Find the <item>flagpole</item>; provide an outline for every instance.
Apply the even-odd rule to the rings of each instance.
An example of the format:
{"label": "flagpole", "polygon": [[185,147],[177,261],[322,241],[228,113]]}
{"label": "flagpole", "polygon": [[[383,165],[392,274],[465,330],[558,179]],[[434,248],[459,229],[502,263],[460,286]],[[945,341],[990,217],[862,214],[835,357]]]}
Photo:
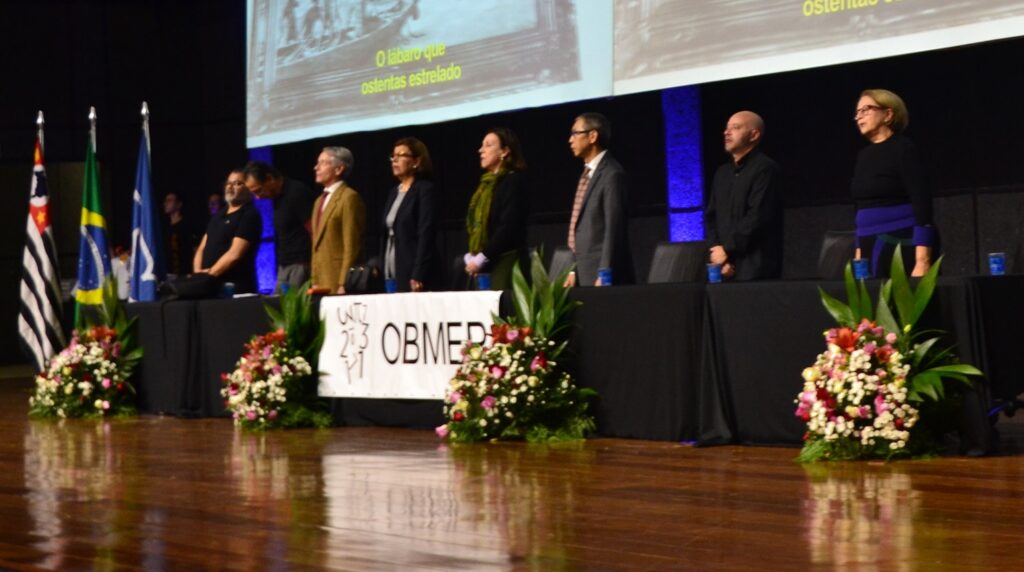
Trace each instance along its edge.
{"label": "flagpole", "polygon": [[37,136],[39,141],[40,149],[43,150],[45,149],[44,144],[44,127],[45,123],[43,111],[39,110],[36,122],[37,126]]}
{"label": "flagpole", "polygon": [[145,136],[146,142],[147,154],[150,155],[150,162],[151,160],[151,146],[149,124],[149,116],[150,114],[147,101],[143,101],[141,110],[142,122],[142,128]]}
{"label": "flagpole", "polygon": [[90,106],[89,116],[90,124],[90,140],[93,148],[93,152],[97,154],[96,128],[97,114],[94,106]]}

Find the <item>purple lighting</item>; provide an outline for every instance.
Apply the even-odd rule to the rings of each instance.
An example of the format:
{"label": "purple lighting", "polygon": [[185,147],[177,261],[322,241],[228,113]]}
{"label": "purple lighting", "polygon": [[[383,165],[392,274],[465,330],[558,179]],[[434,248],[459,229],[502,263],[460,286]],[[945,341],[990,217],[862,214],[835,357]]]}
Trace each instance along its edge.
{"label": "purple lighting", "polygon": [[666,165],[668,197],[669,239],[674,242],[704,240],[703,214],[703,170],[701,150],[701,107],[699,86],[687,86],[662,90],[662,100],[665,129]]}

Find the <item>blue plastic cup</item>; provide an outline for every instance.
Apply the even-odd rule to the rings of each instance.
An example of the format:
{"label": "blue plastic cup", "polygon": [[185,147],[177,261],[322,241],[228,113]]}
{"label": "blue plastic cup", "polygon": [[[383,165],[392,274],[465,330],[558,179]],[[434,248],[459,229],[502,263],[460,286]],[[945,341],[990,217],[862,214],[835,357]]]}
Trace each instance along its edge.
{"label": "blue plastic cup", "polygon": [[1005,275],[1005,253],[1001,252],[988,253],[989,267],[990,275],[997,276]]}
{"label": "blue plastic cup", "polygon": [[611,268],[600,268],[598,271],[599,282],[601,286],[611,286],[613,283],[613,274]]}
{"label": "blue plastic cup", "polygon": [[871,278],[869,259],[863,258],[853,260],[853,268],[854,278],[858,280],[865,280]]}
{"label": "blue plastic cup", "polygon": [[482,273],[477,275],[477,290],[491,290],[491,275],[488,273]]}
{"label": "blue plastic cup", "polygon": [[221,294],[221,298],[233,298],[235,294],[235,284],[232,282],[226,282],[222,285]]}
{"label": "blue plastic cup", "polygon": [[386,278],[385,281],[385,293],[392,294],[397,292],[397,283],[396,279],[392,278]]}
{"label": "blue plastic cup", "polygon": [[710,263],[707,266],[707,277],[709,283],[722,283],[722,265],[718,264]]}

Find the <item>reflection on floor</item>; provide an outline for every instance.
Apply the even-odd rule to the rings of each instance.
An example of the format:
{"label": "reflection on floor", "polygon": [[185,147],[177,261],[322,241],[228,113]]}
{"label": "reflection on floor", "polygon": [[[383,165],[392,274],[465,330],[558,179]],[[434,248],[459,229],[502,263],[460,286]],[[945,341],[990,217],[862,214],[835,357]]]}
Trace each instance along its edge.
{"label": "reflection on floor", "polygon": [[536,570],[795,569],[845,567],[896,569],[976,569],[1014,566],[1024,547],[1024,459],[1015,453],[1024,436],[1020,423],[1008,423],[1003,432],[1005,456],[978,459],[948,458],[910,462],[802,466],[793,462],[794,449],[727,447],[700,449],[676,444],[604,439],[559,446],[533,446],[520,443],[445,447],[431,432],[373,428],[252,434],[237,432],[228,420],[145,417],[120,421],[38,421],[26,419],[28,383],[0,382],[0,552],[0,569],[32,569],[260,570],[273,569],[412,570]]}

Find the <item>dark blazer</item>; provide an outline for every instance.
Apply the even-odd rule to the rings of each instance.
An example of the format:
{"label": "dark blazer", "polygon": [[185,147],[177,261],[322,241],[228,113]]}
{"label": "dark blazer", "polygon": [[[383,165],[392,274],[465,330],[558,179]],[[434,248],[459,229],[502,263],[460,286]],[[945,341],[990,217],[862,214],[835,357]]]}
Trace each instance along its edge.
{"label": "dark blazer", "polygon": [[494,191],[488,218],[488,243],[482,254],[489,259],[488,266],[497,262],[500,256],[507,252],[515,250],[526,251],[527,239],[526,235],[528,210],[527,194],[521,173],[513,171],[508,173]]}
{"label": "dark blazer", "polygon": [[[414,279],[424,283],[426,289],[437,285],[438,262],[439,258],[436,252],[436,220],[434,186],[431,181],[417,179],[413,183],[399,207],[394,223],[396,270],[395,276],[399,293],[410,291],[410,280]],[[386,219],[399,192],[396,185],[389,192],[381,218],[381,234],[382,238],[380,256],[382,266],[385,261],[388,233]]]}
{"label": "dark blazer", "polygon": [[599,268],[608,268],[612,270],[612,284],[632,284],[634,280],[634,270],[628,231],[626,173],[622,166],[610,153],[606,153],[590,179],[576,226],[576,250],[575,254],[577,286],[592,286],[596,282]]}

